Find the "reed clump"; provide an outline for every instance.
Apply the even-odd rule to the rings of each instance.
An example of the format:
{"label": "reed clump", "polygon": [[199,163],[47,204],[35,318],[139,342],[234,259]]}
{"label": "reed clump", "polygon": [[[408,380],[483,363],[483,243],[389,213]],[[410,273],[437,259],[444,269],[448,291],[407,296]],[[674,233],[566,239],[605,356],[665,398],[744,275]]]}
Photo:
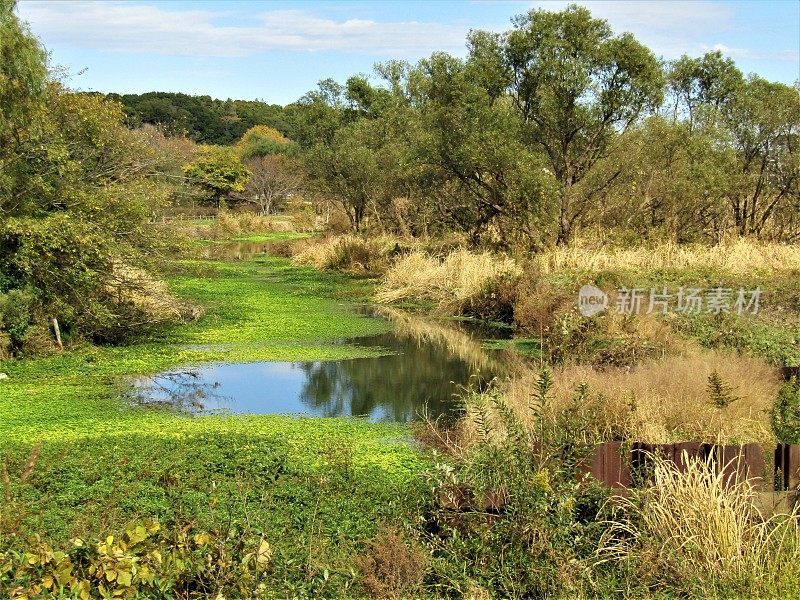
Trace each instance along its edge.
{"label": "reed clump", "polygon": [[443,258],[420,251],[414,251],[398,259],[385,274],[375,294],[375,300],[386,304],[405,301],[432,303],[441,313],[456,315],[468,313],[470,307],[481,304],[483,296],[496,294],[503,283],[515,281],[523,271],[513,259],[484,252],[477,253],[464,249],[456,249]]}
{"label": "reed clump", "polygon": [[800,249],[799,245],[763,242],[742,238],[734,241],[716,245],[678,244],[671,242],[658,243],[650,247],[645,246],[622,248],[610,247],[599,242],[578,241],[568,246],[554,248],[536,256],[535,260],[543,275],[575,270],[598,271],[714,268],[736,274],[750,274],[755,271],[779,272],[800,271]]}
{"label": "reed clump", "polygon": [[669,580],[672,592],[687,597],[742,597],[777,597],[792,590],[796,584],[800,554],[800,534],[795,513],[788,516],[764,518],[756,506],[757,492],[748,481],[729,482],[718,468],[701,461],[689,462],[686,470],[681,470],[672,462],[653,457],[653,484],[635,491],[630,498],[615,498],[616,514],[601,542],[599,561],[627,562],[642,579],[656,587]]}
{"label": "reed clump", "polygon": [[[611,439],[623,438],[651,443],[671,443],[689,440],[711,442],[772,444],[775,440],[769,423],[769,412],[781,385],[779,369],[758,358],[722,351],[698,349],[679,355],[644,361],[632,366],[595,368],[589,365],[570,364],[554,370],[553,411],[575,410],[573,399],[578,389],[584,389],[598,429]],[[507,385],[506,392],[509,404],[521,415],[525,415],[537,374],[533,369],[515,376]],[[708,389],[709,378],[713,373],[732,386],[737,399],[724,407],[717,406]]]}
{"label": "reed clump", "polygon": [[394,255],[402,251],[396,241],[388,237],[364,237],[353,235],[341,235],[306,242],[293,257],[294,264],[314,267],[319,270],[332,270],[346,273],[376,275],[385,271],[389,266]]}

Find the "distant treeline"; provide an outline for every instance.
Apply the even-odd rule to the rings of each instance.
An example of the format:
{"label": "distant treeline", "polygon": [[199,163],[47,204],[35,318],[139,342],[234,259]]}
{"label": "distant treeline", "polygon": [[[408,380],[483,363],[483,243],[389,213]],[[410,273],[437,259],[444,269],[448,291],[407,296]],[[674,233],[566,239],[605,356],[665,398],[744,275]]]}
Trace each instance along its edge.
{"label": "distant treeline", "polygon": [[209,96],[194,96],[181,93],[161,92],[150,92],[142,94],[108,94],[107,98],[116,100],[123,105],[127,124],[132,128],[146,124],[161,125],[169,135],[183,134],[199,143],[223,145],[233,144],[249,129],[256,125],[265,125],[275,128],[287,137],[292,138],[292,129],[282,106],[259,101],[213,99]]}

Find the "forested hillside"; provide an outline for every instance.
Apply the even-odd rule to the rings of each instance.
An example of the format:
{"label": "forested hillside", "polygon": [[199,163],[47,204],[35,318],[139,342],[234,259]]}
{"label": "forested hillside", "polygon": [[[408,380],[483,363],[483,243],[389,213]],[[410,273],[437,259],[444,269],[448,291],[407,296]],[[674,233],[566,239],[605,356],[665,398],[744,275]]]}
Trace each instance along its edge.
{"label": "forested hillside", "polygon": [[194,96],[181,93],[159,92],[150,92],[142,94],[108,94],[106,98],[122,103],[126,124],[133,128],[146,124],[159,125],[172,135],[184,135],[197,143],[229,145],[235,142],[250,128],[256,125],[266,125],[276,129],[285,135],[290,135],[292,130],[281,106],[256,100],[223,100],[213,99],[209,96]]}

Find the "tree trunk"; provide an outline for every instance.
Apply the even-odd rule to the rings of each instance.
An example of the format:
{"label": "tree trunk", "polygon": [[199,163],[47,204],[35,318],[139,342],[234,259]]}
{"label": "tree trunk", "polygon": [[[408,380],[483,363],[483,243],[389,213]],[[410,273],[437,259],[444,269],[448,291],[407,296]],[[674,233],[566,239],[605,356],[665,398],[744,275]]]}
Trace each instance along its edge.
{"label": "tree trunk", "polygon": [[561,190],[558,223],[558,233],[556,243],[559,246],[568,244],[571,236],[571,223],[568,217],[569,199],[569,186],[564,186]]}

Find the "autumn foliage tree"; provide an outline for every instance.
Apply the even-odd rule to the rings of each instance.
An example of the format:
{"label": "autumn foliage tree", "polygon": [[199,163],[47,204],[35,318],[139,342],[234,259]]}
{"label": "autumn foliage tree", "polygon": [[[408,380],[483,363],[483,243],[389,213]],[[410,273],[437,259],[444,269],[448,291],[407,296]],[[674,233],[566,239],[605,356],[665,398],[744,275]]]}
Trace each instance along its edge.
{"label": "autumn foliage tree", "polygon": [[184,172],[189,179],[205,193],[207,199],[219,210],[222,200],[229,194],[233,192],[243,192],[251,173],[248,168],[244,165],[236,152],[229,148],[216,146],[204,147],[196,160],[184,166]]}
{"label": "autumn foliage tree", "polygon": [[293,155],[297,153],[298,149],[297,144],[284,137],[280,132],[273,128],[263,125],[258,125],[249,129],[236,144],[236,149],[243,159],[248,159],[254,157],[261,157],[278,154],[285,155]]}

